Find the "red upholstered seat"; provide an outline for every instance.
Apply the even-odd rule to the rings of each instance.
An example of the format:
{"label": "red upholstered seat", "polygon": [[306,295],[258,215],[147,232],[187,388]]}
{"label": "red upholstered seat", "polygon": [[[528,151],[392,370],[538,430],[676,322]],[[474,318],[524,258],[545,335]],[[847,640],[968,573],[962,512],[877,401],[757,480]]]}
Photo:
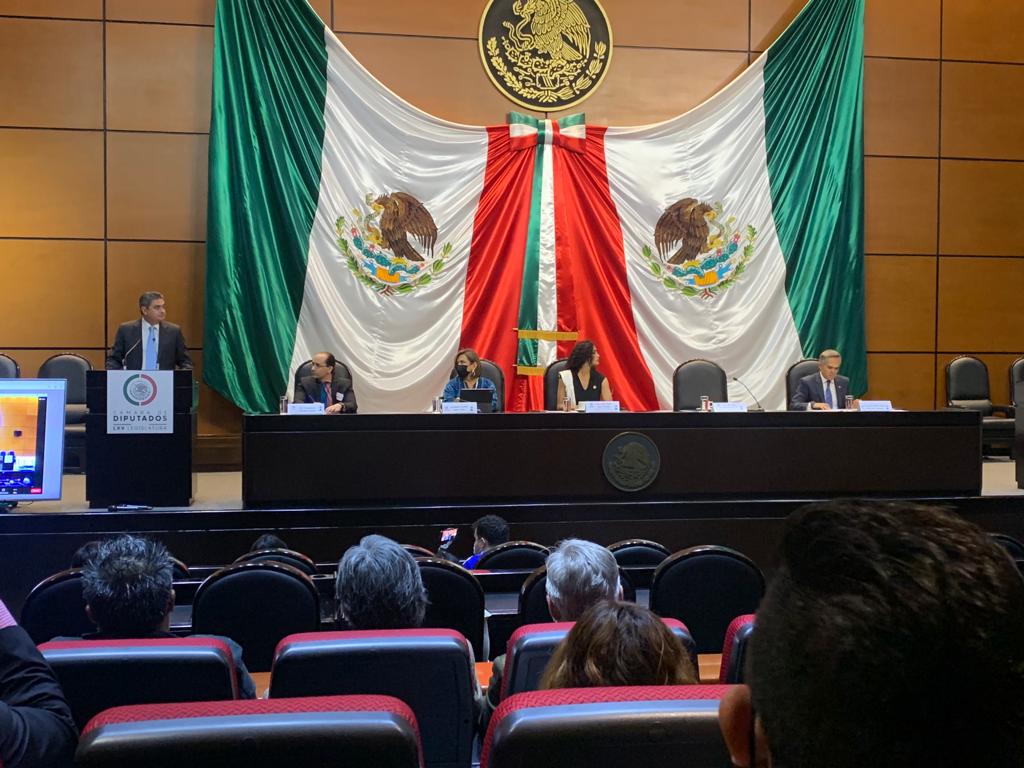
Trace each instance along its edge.
{"label": "red upholstered seat", "polygon": [[[516,629],[510,637],[506,649],[506,656],[501,693],[502,699],[515,694],[537,689],[544,670],[556,648],[574,626],[574,622],[555,622],[524,625]],[[696,674],[698,665],[694,642],[685,625],[677,619],[662,619],[665,623],[681,641],[689,654]]]}
{"label": "red upholstered seat", "polygon": [[77,725],[80,729],[98,712],[115,706],[141,704],[232,699],[238,696],[238,672],[228,645],[218,638],[185,638],[52,641],[39,646],[39,650],[53,669],[65,693]]}
{"label": "red upholstered seat", "polygon": [[282,639],[276,650],[269,691],[270,698],[285,697],[348,694],[380,694],[394,696],[406,702],[415,714],[421,731],[425,764],[430,768],[468,768],[472,755],[472,741],[475,716],[474,692],[476,688],[471,650],[468,641],[457,632],[445,629],[412,629],[408,630],[372,630],[295,634]]}
{"label": "red upholstered seat", "polygon": [[736,617],[729,625],[726,631],[722,654],[719,681],[723,683],[743,683],[743,670],[748,642],[753,631],[755,614],[745,614]]}
{"label": "red upholstered seat", "polygon": [[415,768],[422,765],[417,722],[409,707],[391,696],[332,696],[288,699],[197,702],[118,707],[102,712],[83,728],[75,765],[118,768],[179,768],[184,765],[235,766],[250,768],[291,765],[313,768],[341,765],[364,765],[379,768]]}
{"label": "red upholstered seat", "polygon": [[622,768],[628,766],[687,768],[720,768],[730,760],[718,727],[718,703],[729,686],[717,685],[561,689],[517,694],[503,701],[493,715],[483,746],[480,768],[564,768],[569,764],[590,768]]}

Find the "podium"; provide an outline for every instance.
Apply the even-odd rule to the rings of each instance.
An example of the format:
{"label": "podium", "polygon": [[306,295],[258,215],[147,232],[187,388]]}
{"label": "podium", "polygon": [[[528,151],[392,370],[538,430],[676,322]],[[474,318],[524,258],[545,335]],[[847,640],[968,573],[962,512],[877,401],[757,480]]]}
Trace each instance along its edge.
{"label": "podium", "polygon": [[87,448],[86,495],[90,508],[104,508],[116,504],[136,504],[157,507],[185,507],[191,505],[194,494],[194,475],[192,471],[192,457],[197,428],[196,413],[196,385],[191,370],[178,370],[173,373],[173,432],[169,434],[107,434],[107,370],[87,371],[86,386],[86,442]]}

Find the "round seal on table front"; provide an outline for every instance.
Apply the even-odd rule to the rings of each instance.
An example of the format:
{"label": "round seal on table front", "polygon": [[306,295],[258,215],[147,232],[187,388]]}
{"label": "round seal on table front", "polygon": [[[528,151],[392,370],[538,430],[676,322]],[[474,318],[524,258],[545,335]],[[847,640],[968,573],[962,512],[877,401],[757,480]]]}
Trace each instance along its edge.
{"label": "round seal on table front", "polygon": [[602,458],[603,471],[607,480],[617,489],[627,492],[635,492],[647,488],[656,478],[660,470],[660,453],[652,440],[643,434],[635,432],[623,432],[612,438],[605,447]]}

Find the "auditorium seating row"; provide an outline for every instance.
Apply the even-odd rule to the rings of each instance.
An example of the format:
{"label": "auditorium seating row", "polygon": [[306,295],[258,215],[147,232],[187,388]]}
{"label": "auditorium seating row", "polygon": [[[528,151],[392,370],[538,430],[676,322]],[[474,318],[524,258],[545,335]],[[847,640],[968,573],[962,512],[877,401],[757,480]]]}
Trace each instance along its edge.
{"label": "auditorium seating row", "polygon": [[[177,711],[168,704],[190,702],[178,709],[188,717],[200,716],[195,712],[254,715],[303,711],[336,696],[390,696],[402,702],[417,729],[425,765],[431,768],[466,768],[471,760],[476,719],[473,658],[467,640],[454,631],[439,629],[299,633],[283,638],[275,650],[268,694],[271,701],[291,702],[290,709],[262,709],[245,701],[220,706],[195,704],[238,698],[237,672],[226,644],[214,638],[56,641],[42,644],[39,648],[59,679],[83,736],[83,748],[105,751],[111,746],[96,747],[99,726],[132,721],[126,712],[136,705],[149,705],[142,719]],[[633,689],[597,689],[593,692],[536,692],[542,670],[573,624],[524,625],[509,641],[501,701],[484,742],[484,755],[495,738],[502,742],[511,723],[504,719],[539,702],[575,704],[633,700]],[[723,650],[721,680],[740,682],[744,648],[753,628],[753,616],[746,615],[732,621],[727,645]],[[640,688],[639,700],[714,700],[724,686]],[[665,622],[693,653],[693,641],[683,623],[669,619]],[[101,739],[126,738],[143,734],[133,729],[113,729]],[[572,718],[584,715],[573,709]],[[310,702],[304,697],[323,697]]]}
{"label": "auditorium seating row", "polygon": [[[191,632],[230,637],[243,648],[246,665],[255,672],[270,669],[275,647],[283,636],[300,632],[313,632],[334,626],[333,576],[318,577],[316,564],[303,554],[287,550],[264,550],[246,554],[232,565],[215,571],[198,585],[191,603]],[[625,598],[636,601],[636,589],[629,574],[644,573],[659,559],[650,579],[649,607],[662,617],[679,619],[690,628],[697,653],[718,652],[729,623],[735,616],[754,612],[765,590],[765,578],[756,564],[739,552],[720,546],[694,546],[671,555],[659,544],[643,540],[628,540],[615,545]],[[423,626],[454,629],[468,639],[477,659],[490,658],[485,619],[485,595],[479,579],[461,566],[432,556],[416,557],[430,600]],[[21,622],[36,643],[56,637],[75,637],[94,630],[85,613],[81,593],[80,570],[70,569],[48,578],[32,590],[21,611]],[[552,623],[546,600],[546,548],[531,542],[511,542],[493,549],[481,565],[511,567],[540,565],[527,574],[518,593],[518,624]],[[178,564],[178,577],[189,574],[183,564]]]}

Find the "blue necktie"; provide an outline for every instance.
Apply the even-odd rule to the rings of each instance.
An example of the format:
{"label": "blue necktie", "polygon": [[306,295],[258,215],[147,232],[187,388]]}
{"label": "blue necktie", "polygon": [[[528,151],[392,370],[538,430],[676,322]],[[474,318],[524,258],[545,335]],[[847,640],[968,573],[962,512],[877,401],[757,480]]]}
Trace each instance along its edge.
{"label": "blue necktie", "polygon": [[145,370],[158,370],[157,353],[157,343],[155,326],[150,326],[149,333],[149,337],[146,352]]}
{"label": "blue necktie", "polygon": [[829,408],[834,408],[835,406],[832,394],[831,386],[830,382],[825,382],[825,401]]}

